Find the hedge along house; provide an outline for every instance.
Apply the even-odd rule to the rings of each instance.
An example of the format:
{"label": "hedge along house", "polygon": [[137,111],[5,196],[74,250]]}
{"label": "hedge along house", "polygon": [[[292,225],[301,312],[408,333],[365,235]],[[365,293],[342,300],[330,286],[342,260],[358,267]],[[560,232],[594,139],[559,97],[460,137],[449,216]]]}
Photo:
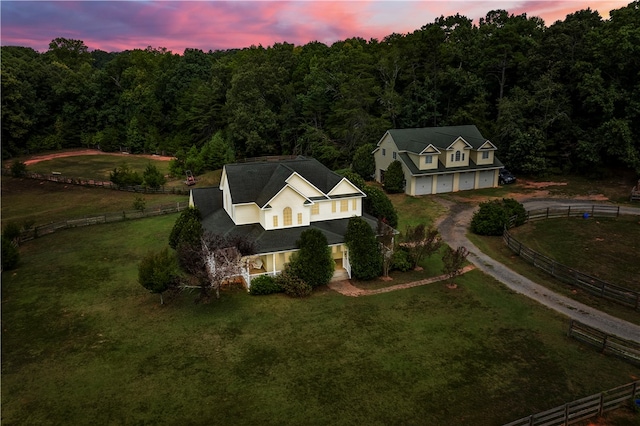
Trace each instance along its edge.
{"label": "hedge along house", "polygon": [[405,180],[405,193],[409,195],[422,195],[494,187],[498,187],[498,171],[504,166],[495,156],[496,147],[490,141],[483,137],[475,125],[388,130],[378,143],[373,153],[376,165],[375,178],[378,182],[384,182],[384,173],[393,161],[398,160],[402,164]]}
{"label": "hedge along house", "polygon": [[[248,288],[252,278],[264,274],[275,275],[282,271],[297,248],[296,244],[302,232],[311,228],[317,228],[324,234],[331,249],[336,266],[335,278],[351,275],[348,251],[343,239],[351,216],[362,216],[362,202],[365,194],[347,179],[333,172],[313,158],[297,157],[272,161],[260,160],[224,166],[219,187],[192,189],[190,193],[190,205],[198,208],[202,216],[202,226],[207,231],[223,235],[240,235],[256,242],[258,254],[243,259],[244,264],[243,277]],[[375,231],[377,223],[373,218],[364,217]]]}

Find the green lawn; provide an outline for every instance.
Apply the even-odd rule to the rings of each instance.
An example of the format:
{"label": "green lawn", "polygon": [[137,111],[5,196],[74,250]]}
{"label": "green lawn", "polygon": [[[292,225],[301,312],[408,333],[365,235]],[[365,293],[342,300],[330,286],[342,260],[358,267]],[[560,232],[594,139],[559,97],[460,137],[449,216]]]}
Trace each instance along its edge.
{"label": "green lawn", "polygon": [[307,299],[291,299],[281,295],[253,297],[240,290],[226,290],[220,300],[207,305],[194,305],[195,294],[183,293],[164,306],[136,282],[137,263],[148,250],[163,248],[176,215],[68,230],[28,242],[21,249],[21,267],[2,274],[2,424],[82,424],[88,422],[119,424],[499,424],[637,379],[638,369],[566,338],[567,320],[512,292],[476,270],[457,279],[460,288],[451,291],[442,283],[374,296],[349,298],[323,288]]}

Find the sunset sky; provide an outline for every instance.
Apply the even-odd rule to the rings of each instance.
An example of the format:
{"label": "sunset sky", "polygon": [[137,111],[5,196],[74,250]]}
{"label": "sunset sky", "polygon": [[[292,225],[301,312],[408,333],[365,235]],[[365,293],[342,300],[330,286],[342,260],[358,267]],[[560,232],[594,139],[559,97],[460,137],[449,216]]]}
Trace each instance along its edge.
{"label": "sunset sky", "polygon": [[381,39],[392,33],[406,34],[432,22],[441,15],[448,16],[458,13],[476,21],[490,10],[505,9],[514,14],[541,17],[548,26],[576,11],[588,8],[598,11],[605,20],[609,17],[609,11],[626,6],[631,0],[612,0],[458,1],[371,1],[367,0],[337,1],[312,0],[284,1],[255,0],[251,1],[1,1],[1,44],[31,47],[42,52],[47,51],[50,40],[60,37],[83,40],[90,50],[120,51],[130,49],[152,47],[165,47],[175,53],[182,53],[185,48],[196,48],[204,51],[247,47],[260,44],[266,47],[282,41],[302,45],[312,41],[318,41],[328,44],[351,37],[374,38]]}

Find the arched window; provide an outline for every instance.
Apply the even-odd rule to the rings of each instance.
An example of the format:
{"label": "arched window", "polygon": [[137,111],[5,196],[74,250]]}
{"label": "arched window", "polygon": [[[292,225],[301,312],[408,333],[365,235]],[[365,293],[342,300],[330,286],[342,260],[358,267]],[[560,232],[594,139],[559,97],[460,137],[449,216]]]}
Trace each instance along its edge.
{"label": "arched window", "polygon": [[455,157],[455,161],[460,161],[461,159],[461,153],[460,151],[456,151]]}
{"label": "arched window", "polygon": [[288,207],[285,207],[283,211],[283,216],[284,226],[291,226],[292,224],[292,209]]}

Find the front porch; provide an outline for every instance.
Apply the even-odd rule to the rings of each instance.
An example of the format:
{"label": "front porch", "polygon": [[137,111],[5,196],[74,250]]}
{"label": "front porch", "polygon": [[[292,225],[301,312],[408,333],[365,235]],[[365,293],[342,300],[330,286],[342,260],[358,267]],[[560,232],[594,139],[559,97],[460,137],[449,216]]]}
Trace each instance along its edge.
{"label": "front porch", "polygon": [[[249,289],[251,280],[259,276],[264,275],[276,276],[280,274],[290,259],[292,252],[282,252],[250,256],[244,258],[245,266],[242,275],[247,289]],[[345,280],[350,278],[350,268],[348,252],[343,245],[331,246],[335,269],[331,281],[336,281]]]}

